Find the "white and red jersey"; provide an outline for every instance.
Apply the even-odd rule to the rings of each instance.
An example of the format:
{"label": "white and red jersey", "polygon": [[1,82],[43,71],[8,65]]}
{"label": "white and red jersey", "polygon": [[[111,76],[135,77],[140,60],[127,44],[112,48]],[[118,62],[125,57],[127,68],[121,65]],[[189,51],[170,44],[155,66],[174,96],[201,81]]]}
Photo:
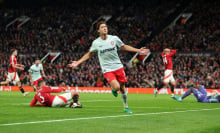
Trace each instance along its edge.
{"label": "white and red jersey", "polygon": [[47,86],[43,86],[37,90],[33,100],[32,101],[30,105],[31,106],[38,106],[36,105],[37,101],[40,102],[41,105],[39,106],[44,106],[51,107],[54,99],[57,96],[55,95],[50,95],[50,93],[59,93],[63,91],[63,89],[62,88],[58,89],[51,89],[51,88]]}
{"label": "white and red jersey", "polygon": [[10,58],[9,70],[7,71],[10,73],[16,72],[17,69],[12,66],[12,64],[16,65],[17,64],[17,60],[15,56],[12,55]]}
{"label": "white and red jersey", "polygon": [[165,70],[170,69],[168,70],[173,70],[172,56],[176,53],[176,50],[170,50],[171,53],[169,54],[165,54],[163,51],[162,54],[163,62],[165,66]]}

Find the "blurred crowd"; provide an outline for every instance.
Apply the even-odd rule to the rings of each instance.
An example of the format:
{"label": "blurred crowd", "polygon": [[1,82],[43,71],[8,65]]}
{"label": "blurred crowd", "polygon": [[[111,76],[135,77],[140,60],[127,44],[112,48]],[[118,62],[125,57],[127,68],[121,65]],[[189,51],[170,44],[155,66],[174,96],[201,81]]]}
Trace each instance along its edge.
{"label": "blurred crowd", "polygon": [[218,1],[203,2],[205,1],[198,2],[196,1],[192,1],[191,5],[186,8],[183,13],[192,13],[192,17],[184,24],[176,24],[172,29],[168,29],[156,36],[150,43],[151,44],[147,44],[151,49],[152,50],[157,51],[161,51],[163,48],[168,47],[173,47],[171,48],[176,49],[187,52],[192,51],[196,52],[203,51],[220,51],[220,22],[219,24],[220,18],[219,16],[220,12],[220,2]]}
{"label": "blurred crowd", "polygon": [[[169,1],[151,0],[147,3],[143,1],[141,2],[130,2],[126,3],[120,2],[115,4],[110,1],[103,0],[96,3],[91,3],[87,4],[82,8],[82,3],[62,6],[46,6],[39,8],[7,8],[0,11],[0,51],[1,55],[0,62],[0,80],[5,80],[7,73],[10,49],[14,48],[18,49],[19,54],[18,61],[26,66],[24,71],[18,71],[24,85],[30,85],[28,70],[33,63],[36,56],[41,58],[50,51],[58,51],[62,52],[61,56],[53,63],[44,64],[44,70],[48,80],[51,85],[56,85],[62,81],[71,86],[108,86],[107,81],[103,78],[97,56],[95,55],[89,60],[76,69],[67,68],[66,65],[72,60],[78,60],[89,48],[92,42],[98,35],[95,30],[89,33],[92,24],[96,19],[102,15],[113,15],[108,23],[109,33],[119,36],[125,43],[133,46],[137,46],[141,42],[160,26],[161,22],[177,7],[179,1]],[[148,43],[144,45],[154,52],[161,52],[163,48],[171,48],[183,52],[202,52],[207,51],[212,52],[216,52],[220,51],[219,45],[220,27],[219,19],[220,10],[218,1],[207,2],[204,0],[201,2],[192,1],[190,5],[186,8],[184,12],[190,12],[194,14],[189,21],[183,25],[177,25],[172,29],[167,29],[156,36]],[[177,55],[174,59],[174,76],[178,83],[178,87],[187,87],[186,81],[191,78],[198,79],[209,88],[220,88],[220,79],[219,72],[220,59],[219,55],[203,56],[183,56]],[[129,69],[125,64],[132,58],[133,54],[121,51],[119,51],[119,55],[125,67],[128,81],[127,87],[156,87],[162,81],[164,69],[160,54],[153,54],[152,60],[144,65],[139,64],[135,67]],[[9,27],[6,32],[5,26],[15,18],[23,15],[28,16],[32,19],[21,27],[18,27],[16,23]]]}

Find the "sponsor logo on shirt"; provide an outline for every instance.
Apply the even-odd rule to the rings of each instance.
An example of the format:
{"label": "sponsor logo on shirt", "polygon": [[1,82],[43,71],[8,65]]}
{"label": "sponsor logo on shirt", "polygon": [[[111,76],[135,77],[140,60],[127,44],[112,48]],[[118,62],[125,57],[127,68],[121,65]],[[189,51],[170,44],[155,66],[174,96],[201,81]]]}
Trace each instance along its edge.
{"label": "sponsor logo on shirt", "polygon": [[115,49],[115,47],[114,47],[112,48],[111,48],[100,50],[101,55],[102,54],[106,52],[114,51]]}

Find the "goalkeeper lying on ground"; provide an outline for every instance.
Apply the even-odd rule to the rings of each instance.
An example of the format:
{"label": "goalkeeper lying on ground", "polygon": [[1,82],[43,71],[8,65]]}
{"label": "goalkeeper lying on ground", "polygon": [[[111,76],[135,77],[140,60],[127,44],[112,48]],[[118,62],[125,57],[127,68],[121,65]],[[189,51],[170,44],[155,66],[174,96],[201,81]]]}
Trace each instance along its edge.
{"label": "goalkeeper lying on ground", "polygon": [[[195,98],[196,98],[198,102],[207,103],[220,103],[220,94],[216,91],[214,89],[213,93],[212,93],[208,95],[208,94],[204,86],[202,85],[194,85],[196,86],[189,89],[180,97],[173,98],[176,100],[180,102],[187,97],[188,97],[192,92]],[[199,89],[194,89],[197,88]]]}

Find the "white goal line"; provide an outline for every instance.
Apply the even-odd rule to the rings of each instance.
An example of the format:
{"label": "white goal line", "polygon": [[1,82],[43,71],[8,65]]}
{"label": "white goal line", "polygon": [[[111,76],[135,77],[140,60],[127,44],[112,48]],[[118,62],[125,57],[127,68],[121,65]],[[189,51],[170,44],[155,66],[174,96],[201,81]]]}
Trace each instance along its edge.
{"label": "white goal line", "polygon": [[183,113],[188,112],[194,112],[207,111],[220,110],[220,108],[213,108],[211,109],[206,109],[190,110],[175,111],[167,112],[161,112],[149,113],[133,114],[122,115],[108,116],[98,116],[92,117],[76,118],[67,119],[51,120],[40,121],[24,122],[14,123],[0,124],[0,126],[10,126],[21,125],[36,124],[49,123],[60,122],[71,121],[88,120],[100,119],[111,118],[129,117],[140,116],[157,115],[166,114]]}

